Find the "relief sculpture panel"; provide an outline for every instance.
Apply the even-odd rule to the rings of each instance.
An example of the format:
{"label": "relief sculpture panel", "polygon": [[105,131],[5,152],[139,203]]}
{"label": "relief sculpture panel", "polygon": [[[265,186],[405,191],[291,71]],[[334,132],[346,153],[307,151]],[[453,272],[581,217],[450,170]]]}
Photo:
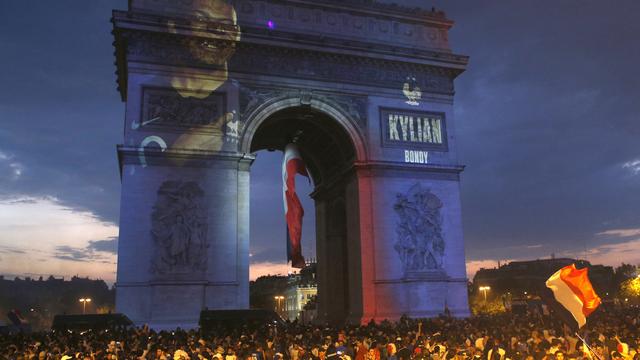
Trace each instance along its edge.
{"label": "relief sculpture panel", "polygon": [[207,213],[204,202],[204,192],[196,182],[165,181],[158,191],[158,197],[152,213],[152,225],[151,234],[155,249],[151,264],[151,271],[155,274],[192,274],[205,272],[207,267],[207,232],[208,228]]}
{"label": "relief sculpture panel", "polygon": [[397,240],[394,247],[400,258],[406,277],[416,276],[436,272],[442,272],[445,242],[442,230],[442,218],[441,211],[443,204],[441,200],[428,189],[422,187],[420,183],[415,183],[406,194],[398,193],[394,206],[394,210],[399,218],[396,227]]}
{"label": "relief sculpture panel", "polygon": [[344,94],[337,94],[326,92],[303,89],[282,88],[278,89],[270,88],[254,88],[243,86],[240,89],[240,112],[242,121],[246,121],[254,111],[263,105],[287,98],[294,98],[299,97],[301,105],[309,105],[314,98],[338,110],[356,124],[365,130],[367,122],[367,97],[363,96]]}
{"label": "relief sculpture panel", "polygon": [[183,97],[176,91],[172,89],[167,89],[145,88],[143,92],[143,110],[141,126],[155,125],[182,126],[188,127],[193,126],[210,125],[217,121],[224,112],[224,102],[225,98],[223,94],[211,94],[204,98],[190,97]]}

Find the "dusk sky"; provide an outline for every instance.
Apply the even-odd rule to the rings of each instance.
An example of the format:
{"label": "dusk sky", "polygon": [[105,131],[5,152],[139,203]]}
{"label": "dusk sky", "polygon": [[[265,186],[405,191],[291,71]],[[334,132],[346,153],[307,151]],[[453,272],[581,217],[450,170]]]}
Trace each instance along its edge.
{"label": "dusk sky", "polygon": [[[455,112],[460,162],[467,166],[462,178],[462,198],[467,270],[471,277],[480,266],[493,267],[499,261],[556,257],[580,257],[601,264],[640,263],[640,48],[638,44],[640,4],[637,0],[599,1],[521,1],[415,0],[396,2],[414,6],[438,7],[456,22],[449,38],[455,52],[471,56],[468,70],[456,80]],[[120,199],[116,144],[122,143],[124,108],[116,88],[110,17],[112,9],[125,9],[128,1],[44,0],[6,0],[0,2],[0,102],[0,274],[7,276],[88,276],[114,282]],[[251,215],[252,274],[287,272],[280,176],[281,153],[260,152],[252,172]],[[313,202],[306,195],[311,191],[304,181],[299,181],[307,215],[303,232],[304,256],[314,256]]]}

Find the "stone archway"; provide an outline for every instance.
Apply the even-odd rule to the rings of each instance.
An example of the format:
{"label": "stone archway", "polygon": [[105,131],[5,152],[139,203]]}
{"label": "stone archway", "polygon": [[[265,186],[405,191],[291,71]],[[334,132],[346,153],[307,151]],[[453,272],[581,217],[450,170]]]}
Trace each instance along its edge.
{"label": "stone archway", "polygon": [[316,205],[319,260],[336,250],[339,266],[320,268],[326,298],[320,301],[319,314],[328,321],[363,322],[411,316],[436,316],[447,307],[455,317],[468,315],[459,183],[463,166],[457,162],[454,109],[454,79],[465,70],[468,58],[451,51],[447,34],[453,23],[439,11],[410,9],[359,0],[201,0],[197,1],[131,0],[126,11],[113,11],[118,88],[126,107],[124,138],[118,149],[122,185],[116,307],[138,324],[147,323],[156,328],[196,327],[201,309],[243,309],[249,307],[249,184],[253,150],[282,147],[287,132],[302,124],[307,132],[302,138],[317,185],[313,195]]}
{"label": "stone archway", "polygon": [[[361,294],[362,288],[360,253],[360,238],[357,233],[348,234],[347,223],[359,223],[359,212],[347,212],[347,204],[356,208],[359,200],[359,192],[347,191],[347,184],[356,181],[355,165],[358,161],[358,147],[354,144],[360,144],[362,156],[366,153],[358,134],[348,118],[342,116],[342,122],[329,114],[342,115],[339,111],[320,101],[310,101],[312,105],[301,106],[299,100],[294,98],[279,101],[265,107],[253,118],[244,135],[251,153],[265,149],[282,151],[292,134],[298,134],[297,143],[311,175],[314,181],[315,189],[312,195],[315,203],[316,223],[316,241],[318,293],[318,321],[324,322],[341,323],[345,321],[359,322],[362,312],[361,295],[351,298],[349,294]],[[353,132],[349,133],[349,127]]]}
{"label": "stone archway", "polygon": [[[266,119],[272,116],[276,113],[287,109],[298,108],[302,110],[312,110],[323,114],[333,121],[337,122],[348,135],[355,150],[356,161],[365,161],[367,157],[366,144],[362,131],[359,127],[353,113],[350,114],[341,109],[340,105],[329,99],[324,95],[315,93],[310,90],[291,90],[287,91],[274,91],[259,99],[263,102],[254,109],[250,109],[245,116],[247,120],[241,136],[240,147],[241,151],[247,153],[254,152],[251,148],[251,143],[258,128]],[[354,105],[354,100],[346,96],[341,102]],[[357,114],[356,118],[361,116],[366,117],[365,111],[361,110],[362,114]],[[299,94],[291,96],[286,93],[293,92]]]}

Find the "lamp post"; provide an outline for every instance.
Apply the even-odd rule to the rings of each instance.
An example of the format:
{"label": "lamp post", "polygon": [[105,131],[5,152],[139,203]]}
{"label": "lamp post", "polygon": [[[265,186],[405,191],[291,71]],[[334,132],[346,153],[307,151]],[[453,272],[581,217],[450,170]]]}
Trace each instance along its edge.
{"label": "lamp post", "polygon": [[80,298],[79,301],[80,302],[83,304],[83,315],[85,314],[86,308],[86,304],[92,301],[92,299],[90,298]]}
{"label": "lamp post", "polygon": [[482,293],[483,292],[485,304],[487,301],[487,291],[489,291],[491,289],[490,286],[480,286],[479,289]]}

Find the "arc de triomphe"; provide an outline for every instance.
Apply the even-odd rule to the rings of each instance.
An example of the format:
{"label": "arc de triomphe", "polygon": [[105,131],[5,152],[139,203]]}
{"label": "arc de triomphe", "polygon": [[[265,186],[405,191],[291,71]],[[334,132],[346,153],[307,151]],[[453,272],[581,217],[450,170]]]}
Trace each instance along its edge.
{"label": "arc de triomphe", "polygon": [[116,308],[136,322],[159,328],[196,326],[201,309],[240,309],[249,307],[249,225],[250,169],[256,150],[281,150],[294,135],[314,181],[318,267],[318,315],[322,321],[354,323],[397,318],[404,314],[413,317],[436,316],[448,308],[456,317],[469,315],[468,309],[459,184],[463,166],[458,165],[453,107],[454,79],[465,70],[468,58],[451,52],[447,35],[453,23],[440,11],[412,9],[365,0],[130,0],[128,11],[113,11],[117,81],[126,109],[123,144],[118,147],[122,186]]}

